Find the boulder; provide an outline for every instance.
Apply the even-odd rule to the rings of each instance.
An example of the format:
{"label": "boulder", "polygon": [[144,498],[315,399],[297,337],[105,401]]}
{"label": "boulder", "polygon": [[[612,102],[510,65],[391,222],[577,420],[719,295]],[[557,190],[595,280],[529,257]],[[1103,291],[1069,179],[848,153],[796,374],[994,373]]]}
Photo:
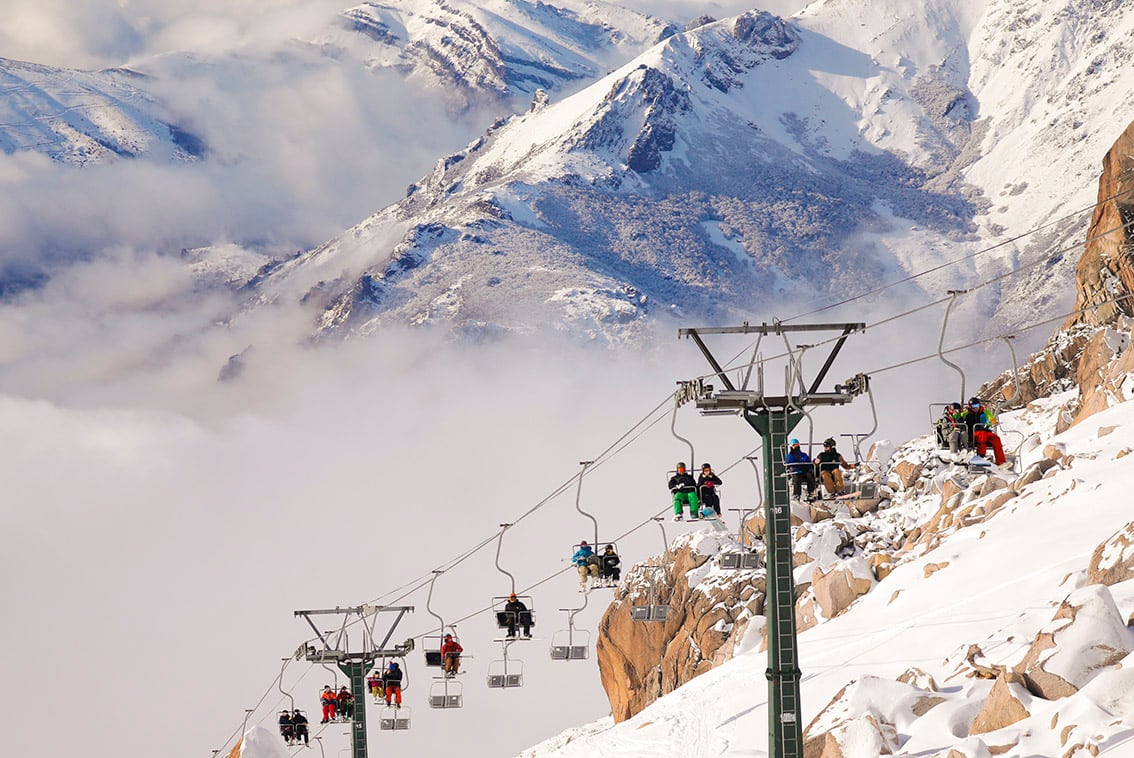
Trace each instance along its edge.
{"label": "boulder", "polygon": [[970,734],[981,734],[995,731],[1029,717],[1031,714],[1025,706],[1022,699],[1029,699],[1026,690],[1019,685],[1009,684],[1005,676],[1001,675],[996,680],[981,709],[970,726]]}
{"label": "boulder", "polygon": [[1134,522],[1128,524],[1095,548],[1089,563],[1087,581],[1091,584],[1113,585],[1134,578]]}
{"label": "boulder", "polygon": [[920,477],[923,470],[923,466],[908,460],[902,460],[893,468],[893,472],[896,476],[901,490],[909,490]]}
{"label": "boulder", "polygon": [[1127,628],[1126,621],[1120,614],[1108,589],[1104,585],[1092,584],[1071,593],[1063,602],[1050,623],[1040,631],[1015,671],[1023,677],[1029,691],[1038,696],[1051,700],[1073,695],[1104,669],[1116,665],[1134,649],[1134,633]]}

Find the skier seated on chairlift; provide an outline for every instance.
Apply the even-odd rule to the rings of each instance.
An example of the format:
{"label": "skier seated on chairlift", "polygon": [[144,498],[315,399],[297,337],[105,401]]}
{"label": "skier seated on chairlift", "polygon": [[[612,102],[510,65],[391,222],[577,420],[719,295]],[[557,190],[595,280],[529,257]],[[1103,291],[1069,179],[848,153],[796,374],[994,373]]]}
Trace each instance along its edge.
{"label": "skier seated on chairlift", "polygon": [[598,578],[600,571],[600,565],[592,547],[583,539],[572,556],[572,562],[576,567],[580,576],[581,592],[585,592],[588,587],[588,578]]}
{"label": "skier seated on chairlift", "polygon": [[814,464],[808,454],[801,449],[799,440],[792,438],[789,443],[789,449],[784,459],[785,467],[791,476],[793,498],[800,501],[802,485],[806,482],[808,489],[809,497],[813,497],[817,488],[816,484]]}
{"label": "skier seated on chairlift", "polygon": [[609,544],[605,546],[603,553],[599,557],[601,562],[600,575],[602,581],[605,586],[613,587],[620,581],[620,558],[615,552],[613,546]]}
{"label": "skier seated on chairlift", "polygon": [[455,676],[459,671],[461,660],[460,656],[463,651],[462,646],[455,640],[451,634],[445,634],[443,640],[440,651],[443,657],[444,670],[446,677],[451,678]]}
{"label": "skier seated on chairlift", "polygon": [[376,703],[384,695],[381,675],[380,671],[375,670],[367,678],[367,685],[370,692]]}
{"label": "skier seated on chairlift", "polygon": [[936,432],[939,444],[948,446],[951,455],[956,455],[961,447],[966,447],[968,438],[967,433],[966,419],[967,415],[960,403],[955,402],[946,407],[936,425]]}
{"label": "skier seated on chairlift", "polygon": [[322,720],[320,723],[325,724],[335,719],[337,700],[337,695],[330,685],[325,685],[320,696],[320,701],[322,708]]}
{"label": "skier seated on chairlift", "polygon": [[308,720],[299,709],[295,709],[292,715],[291,721],[294,731],[294,743],[299,744],[301,739],[304,745],[309,745],[309,739]]}
{"label": "skier seated on chairlift", "polygon": [[820,477],[829,496],[836,496],[844,494],[844,483],[842,473],[842,469],[854,470],[855,465],[849,464],[837,450],[835,440],[829,437],[823,441],[824,451],[818,455],[816,460],[820,473]]}
{"label": "skier seated on chairlift", "polygon": [[337,696],[337,712],[341,720],[346,721],[351,721],[353,717],[353,695],[346,686],[342,686]]}
{"label": "skier seated on chairlift", "polygon": [[523,638],[531,639],[530,629],[532,622],[531,614],[526,605],[518,599],[514,592],[509,595],[509,600],[504,606],[503,614],[508,627],[507,638],[516,638],[517,624],[523,627]]}
{"label": "skier seated on chairlift", "polygon": [[400,708],[402,704],[402,688],[401,686],[403,675],[399,665],[396,661],[391,661],[388,665],[386,670],[383,674],[383,680],[385,692],[385,702],[387,706],[391,705],[392,698],[396,707]]}
{"label": "skier seated on chairlift", "polygon": [[290,712],[286,710],[280,712],[278,722],[281,736],[287,745],[293,745],[295,740],[294,726]]}
{"label": "skier seated on chairlift", "polygon": [[707,515],[706,511],[710,508],[717,517],[721,514],[720,502],[716,488],[723,484],[722,480],[717,475],[713,473],[711,464],[705,462],[701,468],[701,472],[697,479],[697,485],[702,515]]}
{"label": "skier seated on chairlift", "polygon": [[676,466],[676,474],[669,479],[668,487],[673,495],[674,521],[683,521],[683,506],[687,504],[689,509],[690,519],[699,519],[699,502],[697,492],[697,485],[692,475],[688,473],[684,462],[678,462]]}
{"label": "skier seated on chairlift", "polygon": [[979,398],[974,397],[969,399],[969,406],[966,412],[965,421],[969,431],[969,436],[972,441],[978,455],[982,457],[986,456],[988,445],[992,447],[996,465],[1000,466],[1006,464],[1006,458],[1000,437],[992,430],[996,423],[996,418],[993,413],[985,408]]}

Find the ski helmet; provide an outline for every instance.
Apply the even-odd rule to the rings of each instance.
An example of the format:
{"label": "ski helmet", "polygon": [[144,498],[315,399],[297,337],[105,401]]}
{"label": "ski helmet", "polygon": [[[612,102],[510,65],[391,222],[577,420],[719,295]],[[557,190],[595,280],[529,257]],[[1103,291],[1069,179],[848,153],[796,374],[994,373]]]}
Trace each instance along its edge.
{"label": "ski helmet", "polygon": [[836,443],[834,439],[832,438],[828,438],[824,440],[823,445],[825,446],[834,447]]}
{"label": "ski helmet", "polygon": [[683,462],[679,462],[675,465],[678,470],[685,469],[687,465]]}

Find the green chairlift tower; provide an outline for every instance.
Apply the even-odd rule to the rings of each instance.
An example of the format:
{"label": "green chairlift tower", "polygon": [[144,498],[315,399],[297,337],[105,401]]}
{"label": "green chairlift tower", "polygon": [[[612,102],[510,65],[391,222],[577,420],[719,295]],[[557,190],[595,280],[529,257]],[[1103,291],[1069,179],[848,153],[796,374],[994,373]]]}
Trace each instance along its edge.
{"label": "green chairlift tower", "polygon": [[[365,678],[378,658],[403,657],[415,648],[412,637],[399,644],[388,646],[398,624],[407,612],[413,612],[413,606],[381,606],[365,605],[356,607],[294,611],[295,616],[304,618],[314,631],[322,647],[306,643],[298,648],[294,657],[314,663],[336,665],[349,679],[355,705],[351,725],[351,758],[367,758],[366,707],[367,696]],[[323,632],[313,621],[313,616],[340,616],[338,629]],[[382,613],[396,613],[380,643],[375,641],[375,628]],[[352,649],[349,638],[352,627],[361,641]]]}
{"label": "green chairlift tower", "polygon": [[[697,344],[725,389],[717,391],[702,380],[679,383],[678,402],[692,402],[705,415],[740,415],[762,438],[766,516],[768,651],[769,756],[780,758],[803,758],[798,652],[790,524],[790,492],[784,457],[789,435],[811,407],[841,405],[867,390],[868,377],[860,374],[828,393],[818,390],[849,334],[866,329],[864,323],[843,323],[788,325],[777,322],[770,324],[679,329],[679,337],[688,337]],[[707,335],[757,335],[751,359],[740,369],[735,384],[701,338]],[[827,359],[809,385],[802,376],[802,353],[817,346],[791,346],[788,333],[841,332],[833,341]],[[763,361],[759,354],[761,339],[770,335],[782,338],[786,361],[783,394],[766,394]],[[754,368],[757,376],[754,390],[749,388]]]}

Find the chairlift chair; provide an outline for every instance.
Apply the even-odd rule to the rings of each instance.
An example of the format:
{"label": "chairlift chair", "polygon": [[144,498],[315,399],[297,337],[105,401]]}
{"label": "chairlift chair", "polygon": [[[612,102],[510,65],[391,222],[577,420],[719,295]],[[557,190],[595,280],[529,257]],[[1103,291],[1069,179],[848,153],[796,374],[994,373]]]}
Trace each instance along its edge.
{"label": "chairlift chair", "polygon": [[590,631],[572,628],[557,631],[553,634],[550,650],[550,656],[552,660],[584,660],[589,659]]}
{"label": "chairlift chair", "polygon": [[745,549],[740,551],[724,552],[720,553],[720,568],[727,570],[743,570],[758,569],[761,567],[760,556],[753,550]]}
{"label": "chairlift chair", "polygon": [[436,709],[458,708],[463,707],[463,687],[461,683],[449,677],[437,677],[431,685],[428,700],[430,707]]}
{"label": "chairlift chair", "polygon": [[[499,629],[509,629],[509,617],[512,613],[505,610],[505,606],[511,598],[507,596],[492,597],[492,604],[493,614]],[[536,624],[536,615],[531,595],[517,595],[517,599],[524,603],[530,616],[529,628],[534,628]],[[517,639],[523,639],[519,634],[521,626],[520,619],[516,619]]]}
{"label": "chairlift chair", "polygon": [[[621,558],[618,548],[617,543],[612,541],[608,542],[601,541],[597,541],[593,545],[589,545],[594,549],[593,556],[600,560],[599,567],[600,574],[593,578],[598,581],[603,579],[601,562],[606,545],[610,545],[613,549],[615,556]],[[618,585],[615,583],[603,583],[599,584],[592,584],[592,588],[596,587],[605,588],[613,588]],[[581,547],[581,543],[573,544],[571,550],[572,556]]]}
{"label": "chairlift chair", "polygon": [[[439,667],[443,666],[443,657],[441,652],[441,648],[443,640],[443,635],[428,635],[422,638],[422,644],[426,666],[431,667]],[[460,641],[454,634],[454,640]]]}
{"label": "chairlift chair", "polygon": [[509,659],[507,650],[514,640],[501,641],[503,648],[503,658],[489,663],[486,681],[489,688],[500,689],[519,687],[523,686],[523,661],[516,659]]}
{"label": "chairlift chair", "polygon": [[[649,585],[647,605],[631,605],[631,619],[635,621],[648,622],[659,622],[663,623],[668,621],[669,606],[656,603],[656,591],[652,580]],[[664,566],[654,566],[654,572],[660,570],[664,572]]]}
{"label": "chairlift chair", "polygon": [[396,731],[409,730],[411,725],[410,708],[405,706],[399,707],[390,706],[382,709],[379,719],[379,724],[380,730],[387,731]]}

